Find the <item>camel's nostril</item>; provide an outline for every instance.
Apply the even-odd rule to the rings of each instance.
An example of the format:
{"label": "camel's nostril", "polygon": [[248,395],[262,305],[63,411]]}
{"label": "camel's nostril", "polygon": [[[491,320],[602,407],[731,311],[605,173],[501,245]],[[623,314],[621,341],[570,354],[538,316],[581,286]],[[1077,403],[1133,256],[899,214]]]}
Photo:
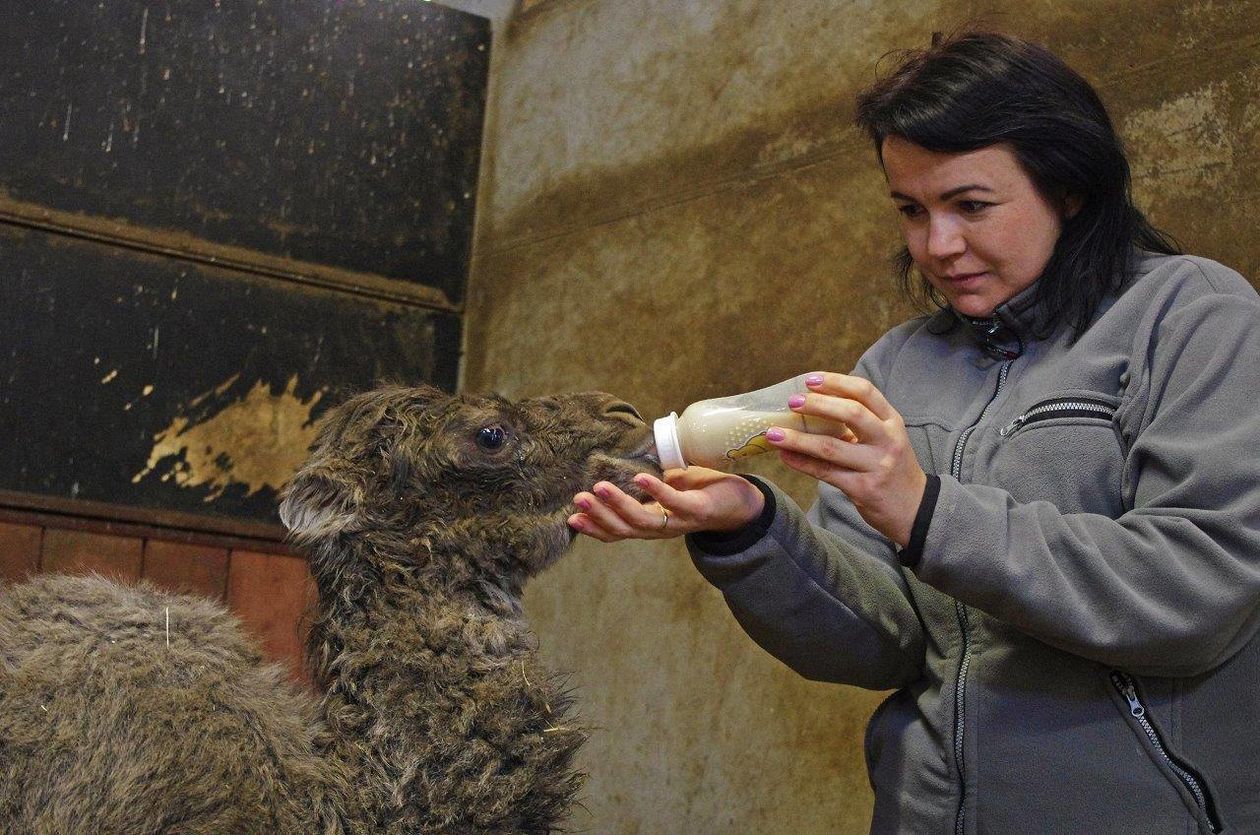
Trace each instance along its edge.
{"label": "camel's nostril", "polygon": [[659,466],[659,455],[656,444],[654,434],[649,432],[628,455],[629,458],[641,458],[646,459]]}
{"label": "camel's nostril", "polygon": [[641,414],[629,403],[622,401],[617,401],[608,405],[605,409],[605,416],[624,415],[628,415],[633,417],[639,421],[643,421]]}

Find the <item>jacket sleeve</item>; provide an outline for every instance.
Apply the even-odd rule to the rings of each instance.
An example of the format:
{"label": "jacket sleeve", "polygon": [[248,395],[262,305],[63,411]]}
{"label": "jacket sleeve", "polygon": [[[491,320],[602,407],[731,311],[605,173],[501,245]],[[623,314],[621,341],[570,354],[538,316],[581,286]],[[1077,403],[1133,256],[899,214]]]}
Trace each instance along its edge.
{"label": "jacket sleeve", "polygon": [[824,493],[808,515],[777,487],[759,482],[774,504],[773,517],[765,534],[736,552],[699,547],[704,538],[688,537],[688,546],[695,564],[705,578],[720,589],[739,624],[760,646],[807,678],[877,689],[897,688],[919,677],[924,659],[923,630],[891,545],[866,525],[837,490],[833,497]]}
{"label": "jacket sleeve", "polygon": [[1127,454],[1125,478],[1126,511],[1117,519],[1088,514],[1063,514],[1049,502],[1016,503],[1005,490],[944,478],[916,574],[925,582],[1064,651],[1145,675],[1192,676],[1218,667],[1255,634],[1260,621],[1260,413],[1255,400],[1260,390],[1260,305],[1249,291],[1206,294],[1164,313],[1144,350],[1144,371],[1133,408],[1135,431]]}
{"label": "jacket sleeve", "polygon": [[[734,538],[732,547],[714,547],[712,538],[687,537],[689,551],[700,573],[721,591],[739,624],[760,646],[807,678],[877,689],[899,688],[921,676],[925,657],[924,631],[892,543],[869,527],[839,490],[820,483],[819,498],[807,515],[780,489],[754,479],[775,507],[761,536]],[[886,334],[864,356],[853,373],[870,378],[878,386],[885,368],[914,326],[904,326]]]}

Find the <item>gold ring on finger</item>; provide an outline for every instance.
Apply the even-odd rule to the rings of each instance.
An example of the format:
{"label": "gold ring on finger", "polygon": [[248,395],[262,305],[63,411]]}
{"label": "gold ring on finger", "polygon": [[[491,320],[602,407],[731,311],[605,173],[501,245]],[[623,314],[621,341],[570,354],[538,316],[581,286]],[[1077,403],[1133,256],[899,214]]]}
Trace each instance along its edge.
{"label": "gold ring on finger", "polygon": [[659,529],[663,530],[667,528],[670,517],[669,511],[665,508],[661,506],[662,521]]}

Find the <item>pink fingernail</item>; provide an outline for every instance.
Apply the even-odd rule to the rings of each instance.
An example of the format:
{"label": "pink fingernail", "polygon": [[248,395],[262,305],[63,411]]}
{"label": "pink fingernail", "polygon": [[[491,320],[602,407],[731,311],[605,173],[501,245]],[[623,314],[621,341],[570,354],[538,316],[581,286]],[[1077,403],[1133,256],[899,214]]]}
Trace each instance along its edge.
{"label": "pink fingernail", "polygon": [[596,487],[594,491],[596,495],[605,500],[610,495],[610,491],[608,487],[602,485],[597,487]]}
{"label": "pink fingernail", "polygon": [[806,385],[813,386],[817,386],[823,383],[823,374],[812,374],[807,376],[805,380]]}
{"label": "pink fingernail", "polygon": [[590,501],[586,499],[582,499],[575,502],[576,505],[584,511],[589,511],[592,505]]}
{"label": "pink fingernail", "polygon": [[794,394],[789,398],[788,403],[789,407],[794,408],[798,408],[804,405],[806,401],[806,397],[801,394]]}
{"label": "pink fingernail", "polygon": [[766,431],[766,439],[772,442],[781,442],[785,437],[785,433],[782,429],[776,428],[771,428]]}

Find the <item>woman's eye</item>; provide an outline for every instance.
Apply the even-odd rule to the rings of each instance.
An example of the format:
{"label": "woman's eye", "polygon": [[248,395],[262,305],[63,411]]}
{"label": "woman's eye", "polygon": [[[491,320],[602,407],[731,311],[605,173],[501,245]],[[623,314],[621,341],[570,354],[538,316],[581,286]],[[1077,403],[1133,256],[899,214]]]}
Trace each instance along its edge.
{"label": "woman's eye", "polygon": [[958,204],[960,208],[964,213],[973,214],[978,212],[986,208],[992,204],[982,201],[967,200],[962,201]]}
{"label": "woman's eye", "polygon": [[913,218],[918,217],[921,212],[921,207],[911,204],[906,204],[897,207],[897,211],[907,218]]}
{"label": "woman's eye", "polygon": [[494,425],[481,428],[476,435],[476,443],[478,447],[485,451],[493,452],[502,448],[507,439],[507,432],[500,426]]}

